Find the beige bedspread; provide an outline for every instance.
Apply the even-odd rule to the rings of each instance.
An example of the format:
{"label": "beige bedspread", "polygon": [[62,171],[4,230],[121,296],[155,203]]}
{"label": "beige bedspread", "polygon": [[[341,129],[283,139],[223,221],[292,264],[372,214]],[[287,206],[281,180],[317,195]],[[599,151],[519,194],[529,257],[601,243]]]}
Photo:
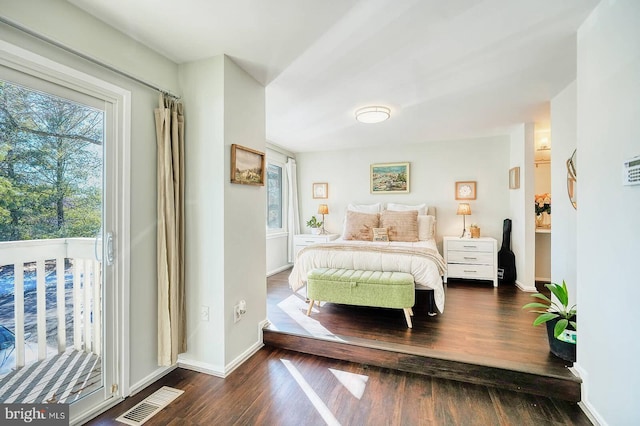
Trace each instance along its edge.
{"label": "beige bedspread", "polygon": [[408,272],[413,275],[417,288],[424,287],[434,290],[434,301],[438,310],[441,314],[444,309],[444,291],[442,279],[446,266],[442,257],[439,253],[433,240],[413,243],[401,242],[387,242],[345,241],[341,240],[332,242],[311,245],[304,248],[298,253],[294,267],[289,277],[289,283],[291,288],[296,291],[304,286],[308,272],[313,269],[321,267],[361,270]]}

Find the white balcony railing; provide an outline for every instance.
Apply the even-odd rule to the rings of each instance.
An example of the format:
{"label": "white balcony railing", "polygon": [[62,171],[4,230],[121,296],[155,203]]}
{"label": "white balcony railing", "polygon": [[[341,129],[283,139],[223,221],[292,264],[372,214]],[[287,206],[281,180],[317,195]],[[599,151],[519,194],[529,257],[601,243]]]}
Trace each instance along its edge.
{"label": "white balcony railing", "polygon": [[[67,348],[67,291],[71,292],[73,346],[76,350],[101,354],[102,307],[101,264],[96,258],[96,251],[101,246],[96,244],[96,239],[88,238],[62,238],[56,239],[0,242],[0,267],[13,265],[14,290],[14,305],[15,363],[15,369],[25,366],[25,325],[32,327],[33,315],[28,313],[33,311],[33,306],[25,306],[25,269],[30,275],[35,271],[36,286],[35,290],[36,304],[35,316],[37,340],[37,360],[47,359],[47,353],[52,351],[46,340],[57,342],[57,353],[62,354]],[[46,276],[55,267],[55,294],[56,302],[55,313],[51,308],[47,309],[46,296],[53,291],[51,287],[47,291]],[[52,326],[54,316],[57,321],[55,327],[49,327],[49,333],[55,336],[47,335],[47,312]],[[65,274],[71,276],[65,280]],[[67,289],[67,283],[71,288]]]}

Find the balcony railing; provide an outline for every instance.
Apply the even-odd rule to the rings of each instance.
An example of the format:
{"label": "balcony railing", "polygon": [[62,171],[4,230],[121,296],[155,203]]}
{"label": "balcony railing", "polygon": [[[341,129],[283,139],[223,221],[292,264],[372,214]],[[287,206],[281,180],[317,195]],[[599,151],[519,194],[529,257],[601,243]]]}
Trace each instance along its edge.
{"label": "balcony railing", "polygon": [[[101,263],[97,259],[100,244],[96,244],[96,239],[88,238],[63,238],[56,239],[0,242],[0,267],[5,270],[5,285],[7,280],[6,272],[13,264],[13,321],[8,320],[10,313],[0,311],[7,324],[2,324],[10,333],[13,328],[14,338],[14,347],[3,349],[15,351],[14,366],[16,370],[25,366],[25,351],[27,340],[34,341],[32,333],[25,333],[25,328],[32,329],[34,319],[37,338],[37,360],[44,360],[53,352],[62,355],[67,349],[68,341],[72,342],[73,349],[101,356],[102,304]],[[55,293],[55,309],[47,306],[47,294],[51,300]],[[25,306],[25,282],[29,285],[27,289],[27,306]],[[35,290],[35,315],[33,315],[33,294]],[[11,304],[3,304],[0,310],[7,308]],[[67,337],[68,329],[72,334],[72,340]],[[47,319],[49,315],[49,327],[47,331]],[[35,288],[31,289],[34,278]],[[51,279],[55,270],[55,280]],[[66,308],[71,300],[71,308]],[[8,294],[1,297],[12,297]],[[69,317],[71,322],[67,324]]]}

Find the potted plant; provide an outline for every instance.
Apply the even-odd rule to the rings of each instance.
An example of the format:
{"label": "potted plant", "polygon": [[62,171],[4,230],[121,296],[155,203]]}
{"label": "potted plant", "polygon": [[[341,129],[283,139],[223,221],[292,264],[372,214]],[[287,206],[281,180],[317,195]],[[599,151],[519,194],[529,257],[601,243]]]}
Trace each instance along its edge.
{"label": "potted plant", "polygon": [[576,358],[576,352],[577,310],[576,305],[569,307],[568,291],[564,279],[562,285],[554,283],[544,284],[557,299],[557,302],[541,293],[531,295],[540,301],[526,304],[523,308],[539,314],[533,322],[534,327],[546,322],[547,332],[551,352],[555,355],[567,361],[575,362]]}
{"label": "potted plant", "polygon": [[311,219],[306,222],[306,226],[310,228],[311,228],[312,235],[313,234],[319,234],[323,223],[322,221],[318,221],[315,216],[312,216]]}

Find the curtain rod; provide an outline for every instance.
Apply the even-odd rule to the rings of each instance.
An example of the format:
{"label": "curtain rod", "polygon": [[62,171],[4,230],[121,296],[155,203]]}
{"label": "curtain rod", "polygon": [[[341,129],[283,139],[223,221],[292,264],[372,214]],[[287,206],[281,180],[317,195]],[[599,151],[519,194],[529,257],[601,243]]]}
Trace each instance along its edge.
{"label": "curtain rod", "polygon": [[0,22],[42,41],[47,43],[99,66],[140,84],[160,92],[165,95],[178,100],[180,97],[171,93],[169,90],[164,89],[130,74],[105,63],[99,60],[43,35],[29,29],[0,15]]}

